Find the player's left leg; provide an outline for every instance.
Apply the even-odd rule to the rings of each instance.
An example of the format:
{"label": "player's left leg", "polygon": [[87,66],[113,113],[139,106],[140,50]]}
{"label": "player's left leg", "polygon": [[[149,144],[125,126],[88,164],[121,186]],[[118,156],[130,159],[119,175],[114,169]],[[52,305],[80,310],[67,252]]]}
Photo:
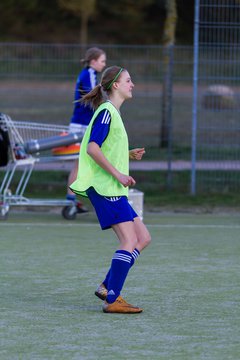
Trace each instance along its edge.
{"label": "player's left leg", "polygon": [[[133,266],[140,253],[145,247],[149,245],[151,238],[150,234],[146,227],[142,221],[139,217],[135,217],[134,220],[133,224],[134,230],[137,240],[136,246],[134,250],[132,251],[131,256],[130,268],[129,269]],[[101,283],[95,292],[95,295],[99,297],[100,299],[104,300],[106,299],[109,286],[108,284],[111,272],[111,268],[110,268],[103,283]]]}

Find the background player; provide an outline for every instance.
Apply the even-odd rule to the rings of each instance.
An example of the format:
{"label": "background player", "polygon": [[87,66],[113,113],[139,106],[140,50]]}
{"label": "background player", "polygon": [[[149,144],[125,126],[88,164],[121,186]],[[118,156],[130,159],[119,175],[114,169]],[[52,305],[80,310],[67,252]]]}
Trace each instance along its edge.
{"label": "background player", "polygon": [[[85,56],[81,61],[84,65],[84,67],[79,74],[77,80],[75,90],[74,103],[74,107],[72,116],[69,128],[70,132],[78,132],[83,127],[87,127],[93,115],[94,110],[88,104],[84,104],[80,102],[83,96],[92,90],[98,83],[97,78],[97,74],[101,72],[106,65],[106,56],[105,52],[101,49],[96,47],[92,47],[87,50]],[[69,186],[76,178],[78,170],[78,160],[76,160],[68,178],[67,194],[66,199],[73,201],[76,205],[75,209],[78,213],[82,213],[88,211],[81,202],[76,202],[76,195],[70,190]]]}

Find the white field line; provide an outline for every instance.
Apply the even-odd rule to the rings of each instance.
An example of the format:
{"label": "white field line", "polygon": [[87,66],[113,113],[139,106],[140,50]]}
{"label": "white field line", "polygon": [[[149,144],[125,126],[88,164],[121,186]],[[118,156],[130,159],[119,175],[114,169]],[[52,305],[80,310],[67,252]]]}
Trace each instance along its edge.
{"label": "white field line", "polygon": [[[222,225],[214,224],[147,224],[145,225],[149,228],[175,228],[196,229],[200,228],[227,229],[240,229],[240,223],[239,225],[235,224],[220,224]],[[7,223],[1,222],[0,228],[1,227],[14,227],[12,226],[21,227],[74,227],[99,227],[100,230],[100,228],[99,224],[95,223],[74,224],[52,223],[23,223],[25,222],[17,223]]]}

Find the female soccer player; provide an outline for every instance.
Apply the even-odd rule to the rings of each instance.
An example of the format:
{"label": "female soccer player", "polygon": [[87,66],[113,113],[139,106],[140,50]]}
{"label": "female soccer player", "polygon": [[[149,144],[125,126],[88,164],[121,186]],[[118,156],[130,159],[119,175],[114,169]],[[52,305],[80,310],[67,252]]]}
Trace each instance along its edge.
{"label": "female soccer player", "polygon": [[[110,269],[105,279],[95,292],[98,297],[104,300],[103,311],[109,313],[139,313],[143,310],[126,302],[120,294],[129,270],[142,250],[150,243],[150,235],[146,227],[128,202],[128,187],[135,185],[135,179],[129,175],[129,158],[140,160],[145,152],[144,148],[138,148],[129,151],[128,138],[120,113],[120,108],[124,101],[131,98],[134,85],[127,70],[116,66],[112,66],[104,71],[101,81],[91,92],[83,97],[82,103],[93,106],[96,110],[83,138],[79,159],[79,172],[76,180],[70,187],[74,193],[84,196],[88,196],[95,209],[102,230],[112,228],[116,234],[120,244],[118,249],[113,256]],[[107,100],[103,101],[103,93],[107,95]]]}
{"label": "female soccer player", "polygon": [[[81,61],[84,65],[84,67],[79,74],[77,80],[75,89],[74,104],[73,114],[71,120],[69,128],[70,132],[77,132],[82,131],[83,127],[87,127],[93,115],[94,111],[89,105],[85,105],[79,101],[82,97],[92,90],[97,84],[97,74],[101,72],[105,68],[106,64],[106,56],[105,52],[101,49],[96,47],[92,47],[87,50],[85,56]],[[69,175],[68,179],[67,196],[67,200],[73,201],[76,205],[76,212],[81,213],[86,212],[87,210],[82,203],[76,201],[76,195],[70,190],[69,186],[76,178],[78,170],[78,159],[74,164],[74,165]]]}

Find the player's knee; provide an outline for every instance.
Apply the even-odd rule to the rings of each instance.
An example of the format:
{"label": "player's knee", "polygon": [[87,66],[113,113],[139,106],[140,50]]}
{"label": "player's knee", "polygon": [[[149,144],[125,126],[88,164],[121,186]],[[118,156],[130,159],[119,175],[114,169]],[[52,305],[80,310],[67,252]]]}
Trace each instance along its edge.
{"label": "player's knee", "polygon": [[147,233],[142,234],[141,238],[139,240],[139,244],[141,249],[143,249],[149,245],[151,241],[151,236],[149,232],[145,232]]}
{"label": "player's knee", "polygon": [[151,236],[149,232],[148,231],[144,237],[144,239],[145,247],[149,245],[151,241]]}

